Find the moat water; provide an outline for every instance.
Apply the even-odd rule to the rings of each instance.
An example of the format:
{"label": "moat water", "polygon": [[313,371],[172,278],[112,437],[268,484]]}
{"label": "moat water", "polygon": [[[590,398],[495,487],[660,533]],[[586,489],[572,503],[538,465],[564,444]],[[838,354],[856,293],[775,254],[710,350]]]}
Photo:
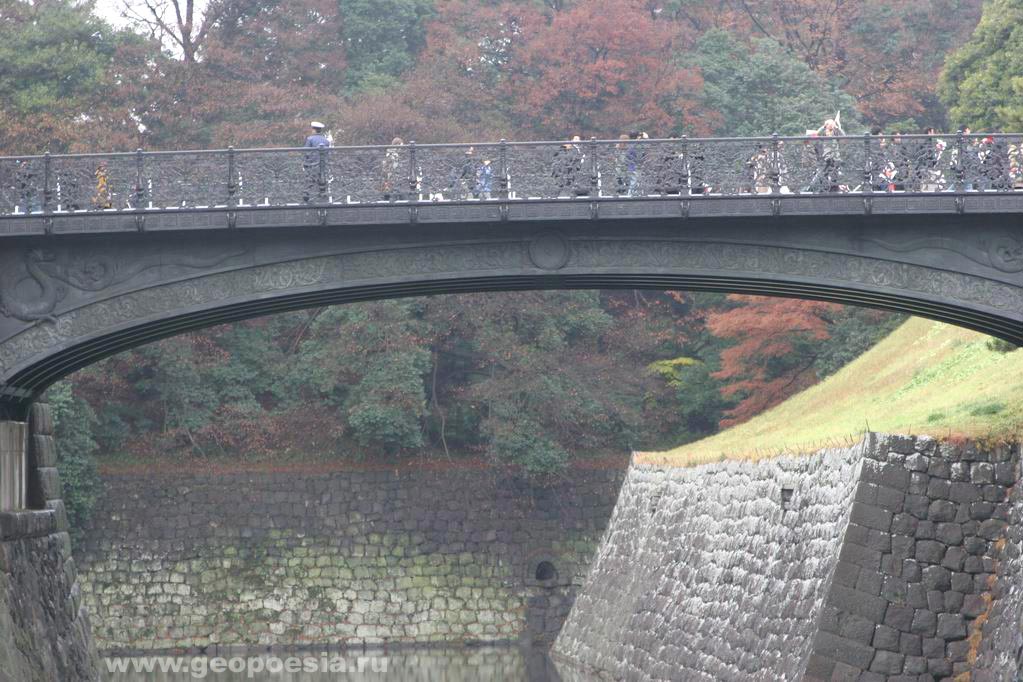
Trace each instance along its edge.
{"label": "moat water", "polygon": [[563,678],[544,651],[507,647],[474,647],[470,648],[423,648],[381,652],[317,651],[258,653],[225,653],[218,656],[163,656],[108,658],[103,661],[103,682],[191,682],[196,679],[211,682],[313,682],[339,681],[364,682],[563,682]]}

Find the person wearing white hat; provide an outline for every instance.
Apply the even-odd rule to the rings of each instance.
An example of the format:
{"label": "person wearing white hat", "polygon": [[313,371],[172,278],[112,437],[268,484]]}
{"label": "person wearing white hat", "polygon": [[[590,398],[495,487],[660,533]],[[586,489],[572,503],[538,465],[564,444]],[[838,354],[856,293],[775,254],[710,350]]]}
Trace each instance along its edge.
{"label": "person wearing white hat", "polygon": [[[313,196],[321,192],[319,152],[312,151],[305,154],[303,165],[306,176],[306,186],[303,197],[306,203],[310,202]],[[314,132],[306,138],[304,147],[315,149],[323,148],[331,146],[330,138],[324,134],[325,124],[318,121],[312,121],[310,125]]]}
{"label": "person wearing white hat", "polygon": [[322,146],[331,147],[330,139],[323,133],[326,127],[322,122],[314,121],[310,123],[313,133],[307,137],[304,146],[316,148]]}

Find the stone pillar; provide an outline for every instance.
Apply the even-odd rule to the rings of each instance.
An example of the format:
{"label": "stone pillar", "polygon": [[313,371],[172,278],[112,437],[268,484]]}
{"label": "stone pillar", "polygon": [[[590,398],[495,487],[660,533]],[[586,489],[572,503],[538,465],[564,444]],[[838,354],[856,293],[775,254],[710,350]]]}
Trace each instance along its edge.
{"label": "stone pillar", "polygon": [[20,511],[26,509],[27,487],[27,424],[22,422],[0,421],[0,512]]}
{"label": "stone pillar", "polygon": [[28,484],[27,501],[30,508],[54,510],[57,515],[58,531],[68,532],[68,522],[63,501],[63,490],[57,466],[57,455],[52,414],[49,404],[36,402],[32,404],[29,416],[29,441],[27,449],[28,473]]}
{"label": "stone pillar", "polygon": [[[0,511],[0,682],[96,682],[99,678],[99,661],[92,637],[88,616],[81,602],[81,590],[71,549],[67,515],[63,501],[53,434],[54,424],[49,405],[37,402],[30,407],[27,423],[0,422],[0,448],[6,449],[10,433],[17,431],[23,465],[21,480],[22,502],[18,510]],[[4,479],[0,478],[0,492],[4,489]],[[0,464],[5,460],[0,450]]]}

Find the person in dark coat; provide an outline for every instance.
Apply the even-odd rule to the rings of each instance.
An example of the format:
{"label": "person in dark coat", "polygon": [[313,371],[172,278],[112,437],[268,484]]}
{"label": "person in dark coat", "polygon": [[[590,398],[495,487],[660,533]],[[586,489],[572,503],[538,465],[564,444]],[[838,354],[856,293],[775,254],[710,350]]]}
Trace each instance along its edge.
{"label": "person in dark coat", "polygon": [[331,141],[325,133],[326,126],[320,121],[311,122],[312,133],[305,140],[304,147],[314,150],[305,154],[303,165],[306,177],[305,189],[303,195],[304,202],[309,203],[312,197],[318,195],[320,189],[319,156],[318,148],[331,147]]}

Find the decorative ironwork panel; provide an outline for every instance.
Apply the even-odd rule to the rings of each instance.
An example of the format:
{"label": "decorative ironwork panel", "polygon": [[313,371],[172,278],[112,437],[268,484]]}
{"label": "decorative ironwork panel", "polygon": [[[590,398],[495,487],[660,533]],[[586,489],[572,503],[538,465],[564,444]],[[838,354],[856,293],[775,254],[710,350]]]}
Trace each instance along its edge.
{"label": "decorative ironwork panel", "polygon": [[[143,181],[142,186],[146,201],[144,208],[171,209],[225,207],[228,203],[228,189],[229,167],[227,150],[210,152],[196,152],[162,153],[146,156],[144,163]],[[274,152],[272,156],[278,156],[280,152]]]}
{"label": "decorative ironwork panel", "polygon": [[457,146],[425,146],[416,148],[417,194],[420,200],[443,201],[460,201],[498,198],[502,187],[500,166],[501,154],[499,145],[463,145]]}
{"label": "decorative ironwork panel", "polygon": [[[311,149],[306,151],[294,150],[264,150],[235,152],[233,162],[234,184],[233,193],[240,206],[285,206],[314,201],[319,194],[319,183],[320,171],[319,150]],[[225,161],[221,170],[225,181],[228,177],[228,165]]]}
{"label": "decorative ironwork panel", "polygon": [[1023,190],[1023,136],[1019,135],[1011,135],[1004,138],[1007,148],[1009,173],[1013,190]]}
{"label": "decorative ironwork panel", "polygon": [[[233,209],[237,207],[365,204],[387,202],[578,200],[665,197],[745,197],[770,194],[831,195],[850,193],[930,194],[1011,193],[1023,191],[1023,139],[1020,135],[934,135],[836,136],[706,139],[629,140],[387,146],[69,155],[0,158],[0,217],[36,214],[133,210]],[[735,211],[743,202],[734,202],[714,210]]]}
{"label": "decorative ironwork panel", "polygon": [[585,172],[585,153],[580,142],[558,143],[512,144],[507,148],[507,172],[510,197],[518,200],[566,198],[589,195],[588,176]]}
{"label": "decorative ironwork panel", "polygon": [[611,144],[605,144],[597,149],[599,188],[601,197],[628,197],[633,195],[637,188],[639,159],[641,152],[640,145],[627,140]]}
{"label": "decorative ironwork panel", "polygon": [[403,145],[389,148],[373,147],[336,148],[328,150],[329,179],[330,195],[334,203],[364,203],[407,199],[409,195],[409,174],[411,166],[411,155],[408,147]]}
{"label": "decorative ironwork panel", "polygon": [[841,137],[819,136],[821,137],[779,139],[771,143],[776,159],[774,163],[778,189],[782,193],[832,194],[867,191],[869,168],[872,164],[879,163],[873,152],[876,146],[868,146],[868,140],[857,136]]}
{"label": "decorative ironwork panel", "polygon": [[887,184],[886,190],[894,192],[934,192],[954,188],[956,180],[955,161],[958,154],[954,137],[949,144],[949,138],[937,137],[912,137],[893,136],[881,139],[881,154],[885,177]]}
{"label": "decorative ironwork panel", "polygon": [[603,197],[607,198],[625,196],[627,192],[627,169],[625,163],[626,147],[615,143],[590,141],[583,143],[584,159],[580,189],[589,189],[589,197]]}
{"label": "decorative ironwork panel", "polygon": [[677,140],[657,141],[632,141],[628,143],[622,143],[625,154],[624,162],[627,187],[626,196],[635,197],[669,194],[680,194],[687,184],[685,143]]}
{"label": "decorative ironwork panel", "polygon": [[107,156],[51,157],[51,210],[69,212],[138,208],[138,193],[140,178],[139,171],[145,158],[134,154],[117,154]]}
{"label": "decorative ironwork panel", "polygon": [[683,157],[686,183],[685,187],[690,195],[734,195],[751,194],[757,189],[767,191],[771,184],[771,143],[743,140],[730,140],[710,143],[702,140],[688,142],[683,149]]}
{"label": "decorative ironwork panel", "polygon": [[13,215],[41,211],[44,197],[44,159],[40,157],[0,159],[0,214]]}
{"label": "decorative ironwork panel", "polygon": [[1005,135],[1007,136],[970,137],[964,147],[963,153],[966,170],[966,182],[973,186],[966,189],[990,192],[1003,192],[1023,189],[1023,141],[1019,135]]}

